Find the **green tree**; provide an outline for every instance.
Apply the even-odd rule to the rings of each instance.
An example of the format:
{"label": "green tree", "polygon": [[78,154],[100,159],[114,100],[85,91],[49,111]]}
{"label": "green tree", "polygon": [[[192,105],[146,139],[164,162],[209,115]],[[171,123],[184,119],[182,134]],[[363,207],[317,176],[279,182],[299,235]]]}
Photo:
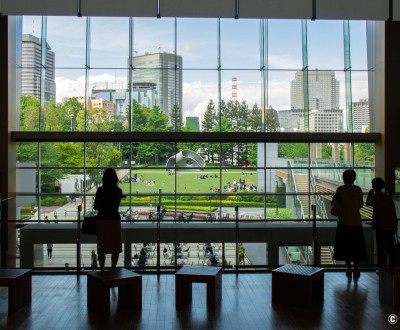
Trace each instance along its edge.
{"label": "green tree", "polygon": [[20,97],[20,131],[38,131],[39,129],[40,103],[40,101],[36,97],[28,95],[23,95],[23,93]]}
{"label": "green tree", "polygon": [[182,130],[183,125],[182,114],[181,108],[179,104],[175,103],[173,107],[172,108],[170,116],[170,124],[171,122],[170,130],[178,132]]}
{"label": "green tree", "polygon": [[202,128],[203,132],[209,132],[213,130],[213,129],[217,124],[218,123],[216,113],[215,105],[213,101],[214,100],[209,100],[209,102],[206,109],[204,114],[204,118],[202,122]]}
{"label": "green tree", "polygon": [[266,111],[266,117],[265,128],[267,132],[275,132],[279,131],[279,126],[280,128],[279,121],[277,112],[271,105]]}
{"label": "green tree", "polygon": [[253,108],[251,109],[249,114],[248,121],[250,128],[251,131],[256,132],[261,132],[262,128],[262,113],[261,109],[258,108],[257,104],[254,104]]}
{"label": "green tree", "polygon": [[76,97],[72,97],[62,104],[61,106],[66,117],[62,118],[64,119],[63,125],[64,127],[63,131],[73,131],[77,129],[77,123],[78,113],[82,113],[84,110],[84,105],[80,103]]}
{"label": "green tree", "polygon": [[64,107],[56,104],[54,99],[52,99],[47,103],[45,104],[44,117],[44,127],[45,131],[64,131],[68,130],[68,117]]}
{"label": "green tree", "polygon": [[278,153],[279,157],[286,158],[307,158],[308,156],[308,147],[307,143],[279,143],[278,146]]}

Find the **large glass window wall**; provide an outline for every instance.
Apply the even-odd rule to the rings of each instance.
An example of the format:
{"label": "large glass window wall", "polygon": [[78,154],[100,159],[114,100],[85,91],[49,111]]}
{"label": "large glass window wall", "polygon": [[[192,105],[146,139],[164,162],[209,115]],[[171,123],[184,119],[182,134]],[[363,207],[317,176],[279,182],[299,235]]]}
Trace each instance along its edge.
{"label": "large glass window wall", "polygon": [[[111,167],[117,170],[124,196],[119,212],[126,223],[151,223],[162,217],[162,221],[189,225],[214,224],[220,227],[236,221],[253,223],[306,223],[313,217],[313,204],[317,220],[330,221],[330,201],[345,168],[354,168],[358,174],[357,183],[367,192],[374,173],[374,143],[317,142],[264,142],[263,132],[298,132],[323,133],[369,132],[368,78],[366,62],[365,22],[332,22],[288,20],[242,20],[196,19],[23,17],[23,49],[36,46],[45,56],[35,56],[35,80],[40,82],[37,94],[21,89],[20,130],[42,132],[135,132],[161,134],[168,132],[260,133],[258,141],[242,142],[239,134],[229,142],[192,141],[162,142],[135,142],[135,135],[120,142],[79,142],[68,140],[56,142],[19,142],[17,149],[17,172],[21,179],[17,186],[17,220],[27,223],[58,224],[77,221],[77,206],[82,205],[82,215],[91,212],[95,193],[105,168]],[[171,239],[160,251],[161,263],[177,265],[176,244],[185,244],[186,263],[209,264],[205,256],[205,244],[211,243],[221,256],[230,255],[227,265],[245,267],[258,264],[249,256],[241,264],[239,258],[240,242],[252,249],[248,237],[241,240],[221,236],[203,238],[201,242],[186,242],[184,237]],[[303,246],[294,251],[287,247],[284,260],[274,259],[266,263],[291,262],[290,256],[304,255],[300,262],[309,262],[309,246]],[[24,68],[32,67],[26,59],[31,53],[24,51],[22,63],[22,82],[33,80],[24,78]],[[142,242],[132,242],[132,249],[125,248],[125,257],[133,257]],[[254,260],[268,260],[268,242],[263,241],[263,258]],[[157,250],[153,249],[151,265],[156,266]],[[152,237],[146,241],[153,246],[156,238]]]}
{"label": "large glass window wall", "polygon": [[[266,20],[120,18],[23,17],[22,94],[27,100],[21,101],[20,130],[52,131],[93,130],[92,109],[97,108],[105,110],[99,120],[110,123],[96,129],[119,131],[137,131],[141,126],[148,131],[180,131],[186,128],[187,117],[197,117],[200,131],[248,131],[365,132],[369,127],[369,110],[368,93],[368,74],[366,60],[366,33],[365,22],[331,21]],[[165,124],[152,127],[148,115],[155,112],[166,120]],[[35,102],[38,108],[29,115],[33,123],[28,123],[26,114]],[[214,106],[214,121],[207,120],[211,101]],[[240,119],[243,128],[234,123]],[[61,113],[57,119],[53,112]],[[77,100],[74,108],[71,100]]]}

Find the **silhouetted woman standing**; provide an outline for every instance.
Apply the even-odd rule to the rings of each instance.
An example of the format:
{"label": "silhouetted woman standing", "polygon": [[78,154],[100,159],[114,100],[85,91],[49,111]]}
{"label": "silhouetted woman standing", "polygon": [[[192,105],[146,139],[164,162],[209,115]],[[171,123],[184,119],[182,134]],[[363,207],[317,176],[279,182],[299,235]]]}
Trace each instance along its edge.
{"label": "silhouetted woman standing", "polygon": [[95,200],[93,209],[98,210],[97,224],[96,225],[98,259],[101,271],[104,271],[105,261],[105,254],[112,254],[111,260],[112,264],[112,269],[115,269],[117,264],[120,252],[122,252],[121,231],[121,219],[118,211],[122,195],[122,191],[118,186],[118,177],[114,169],[109,168],[104,171],[102,180],[103,184],[96,192]]}
{"label": "silhouetted woman standing", "polygon": [[361,219],[360,210],[363,205],[363,194],[361,188],[353,184],[356,178],[356,172],[350,169],[343,172],[343,179],[344,185],[338,187],[332,200],[332,204],[339,199],[341,207],[336,234],[333,260],[346,261],[347,270],[346,275],[349,279],[353,275],[354,279],[358,279],[361,275],[357,264],[361,261],[367,261],[367,257],[364,237]]}

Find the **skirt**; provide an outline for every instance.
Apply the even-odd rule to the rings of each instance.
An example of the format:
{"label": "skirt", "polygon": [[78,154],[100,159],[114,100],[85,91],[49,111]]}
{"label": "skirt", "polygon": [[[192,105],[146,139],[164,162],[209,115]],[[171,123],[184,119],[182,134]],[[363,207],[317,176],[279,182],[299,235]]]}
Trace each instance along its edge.
{"label": "skirt", "polygon": [[361,226],[354,226],[338,225],[336,233],[334,251],[333,259],[339,261],[354,262],[367,261],[367,255],[363,229]]}
{"label": "skirt", "polygon": [[109,254],[118,253],[122,252],[121,227],[121,220],[107,220],[97,219],[96,226],[97,244],[97,248],[98,254]]}

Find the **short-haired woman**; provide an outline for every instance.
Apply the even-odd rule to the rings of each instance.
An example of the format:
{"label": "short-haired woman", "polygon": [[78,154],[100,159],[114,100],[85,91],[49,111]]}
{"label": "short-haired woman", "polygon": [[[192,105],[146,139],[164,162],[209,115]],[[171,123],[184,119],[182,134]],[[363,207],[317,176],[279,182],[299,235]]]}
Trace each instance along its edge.
{"label": "short-haired woman", "polygon": [[343,172],[343,179],[344,185],[338,187],[332,200],[332,204],[338,201],[341,207],[341,213],[339,217],[335,240],[333,260],[345,261],[347,267],[346,275],[349,279],[353,276],[356,281],[360,276],[360,272],[358,266],[359,262],[363,261],[367,261],[367,256],[361,219],[360,210],[363,205],[363,193],[360,187],[354,184],[356,177],[356,171],[349,169]]}
{"label": "short-haired woman", "polygon": [[122,196],[122,191],[118,186],[118,177],[116,171],[111,168],[105,170],[102,180],[103,185],[97,189],[93,209],[98,210],[96,227],[98,259],[101,271],[104,271],[106,254],[112,254],[111,261],[112,265],[112,269],[115,269],[119,258],[119,253],[122,252],[121,229],[121,218],[118,210]]}

